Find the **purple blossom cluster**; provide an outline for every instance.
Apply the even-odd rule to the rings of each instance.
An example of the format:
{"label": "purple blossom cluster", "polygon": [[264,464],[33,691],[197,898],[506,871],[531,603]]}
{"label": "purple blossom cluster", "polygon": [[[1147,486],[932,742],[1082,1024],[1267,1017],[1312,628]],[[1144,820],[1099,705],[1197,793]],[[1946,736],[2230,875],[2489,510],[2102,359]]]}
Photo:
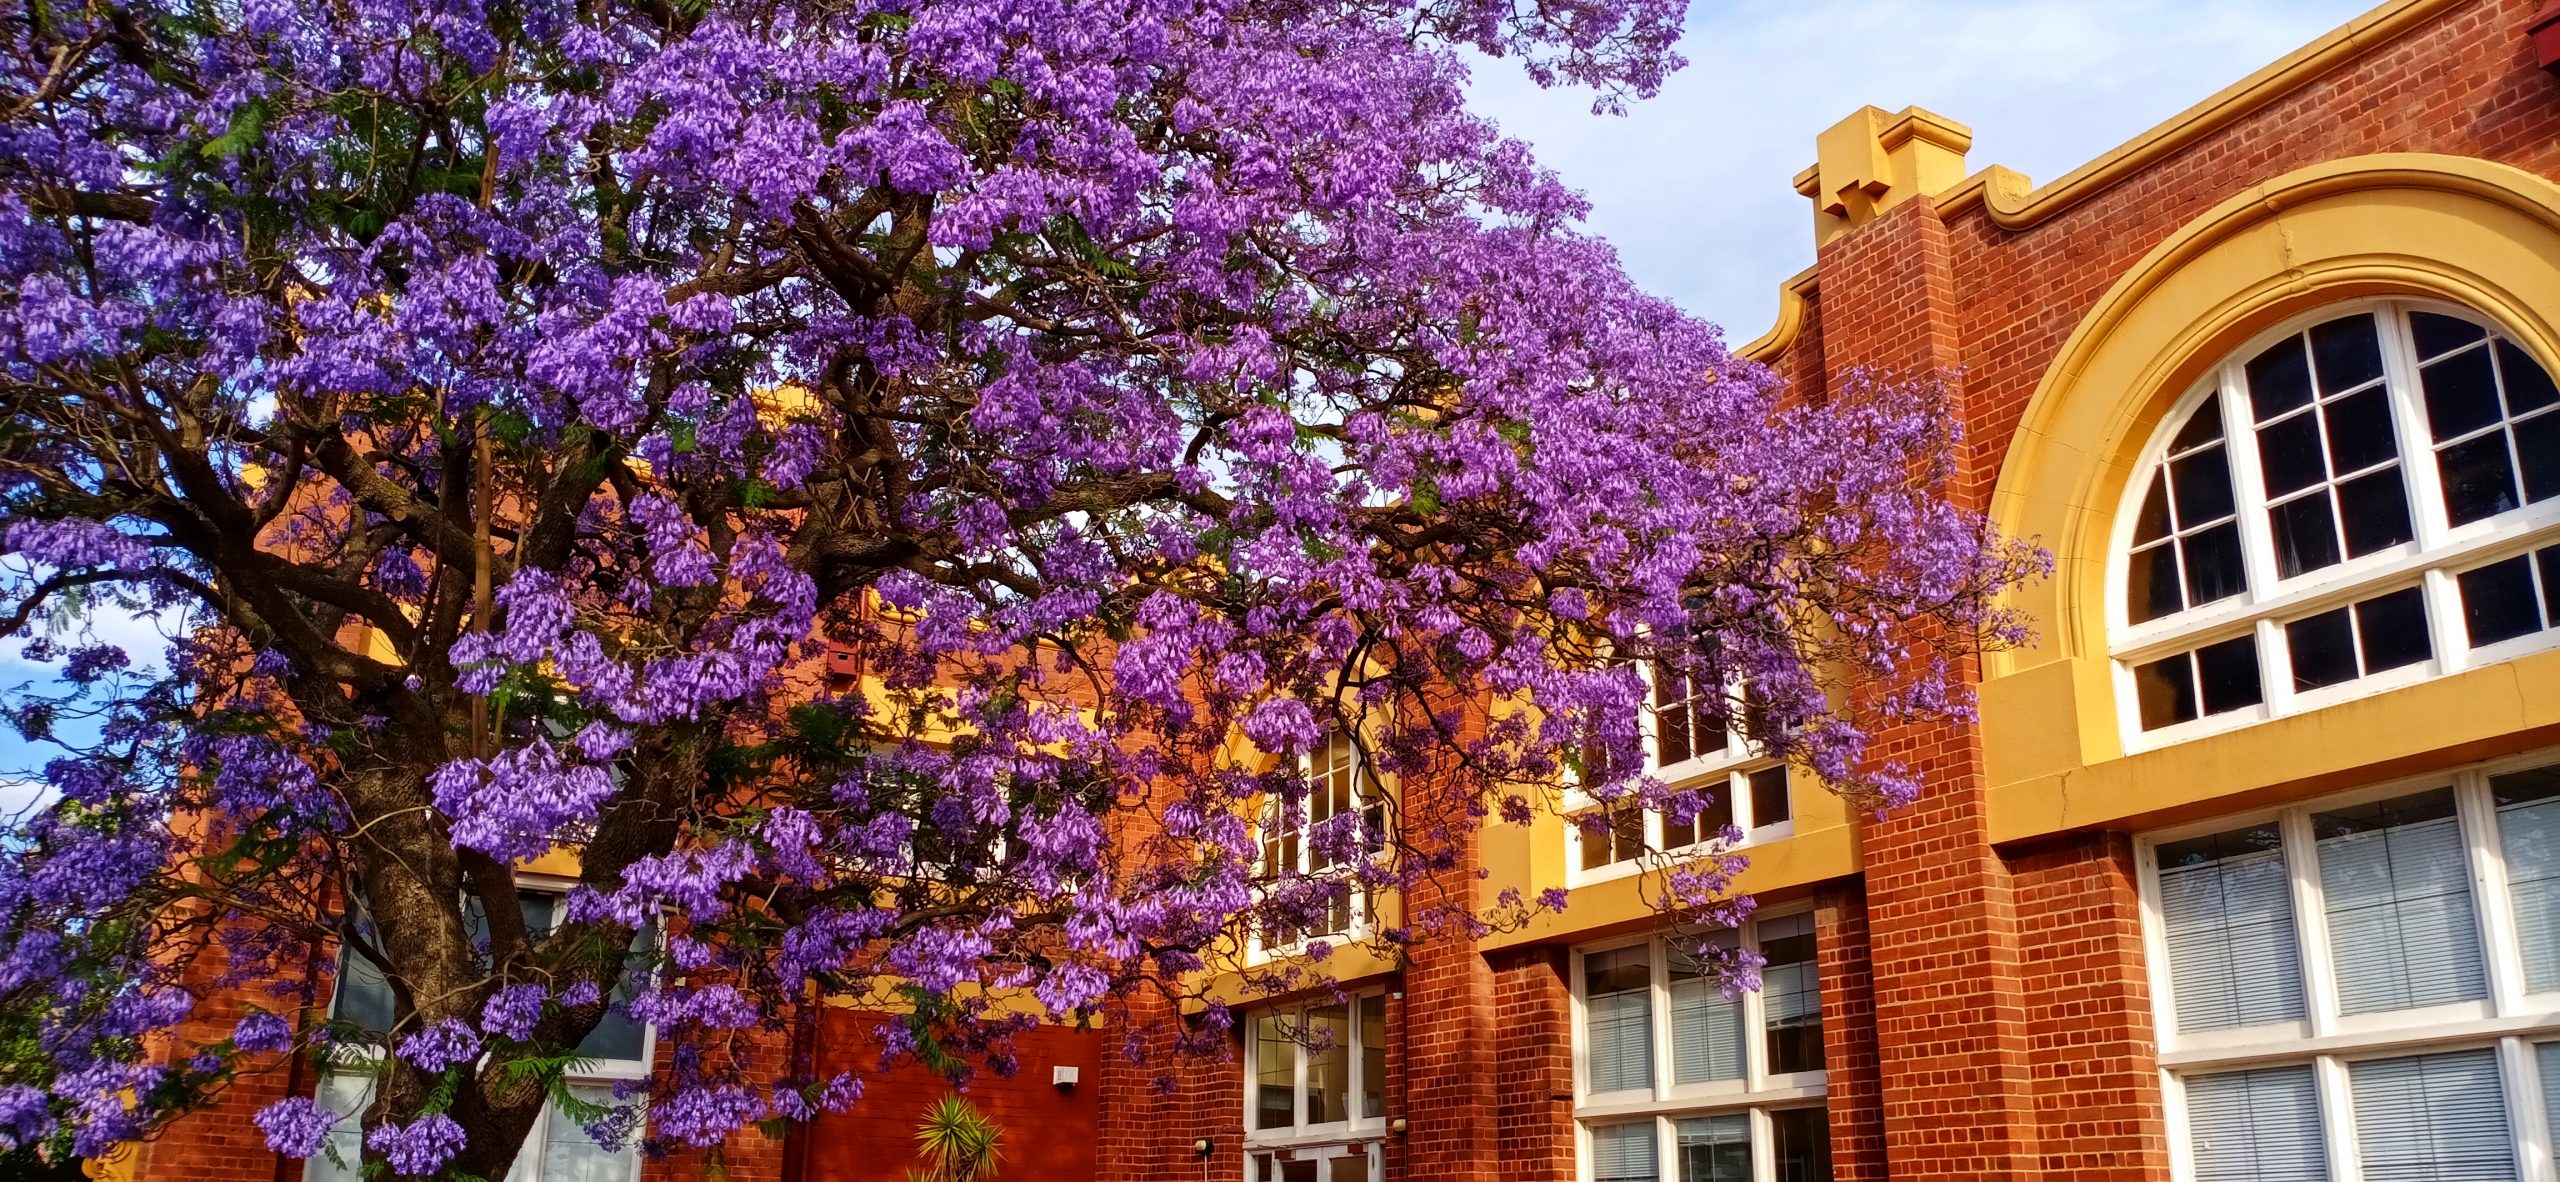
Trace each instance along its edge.
{"label": "purple blossom cluster", "polygon": [[[376,1030],[342,1020],[314,1039],[370,1042],[387,1084],[361,1142],[396,1175],[505,1174],[540,1089],[487,1090],[473,1063],[559,1067],[608,1019],[650,1023],[670,1063],[589,1132],[692,1146],[858,1102],[855,1080],[787,1078],[724,1049],[786,1026],[816,990],[904,999],[888,1053],[1006,1071],[1028,1022],[1108,1020],[1131,997],[1239,974],[1247,989],[1305,986],[1342,946],[1483,933],[1565,901],[1538,883],[1486,907],[1418,904],[1393,927],[1338,933],[1333,916],[1448,874],[1476,826],[1527,821],[1567,789],[1691,819],[1706,805],[1643,770],[1648,675],[1737,687],[1733,724],[1862,806],[1891,807],[1923,786],[1868,748],[1880,725],[1968,710],[1957,662],[2022,634],[1999,596],[2042,564],[1947,495],[1959,439],[1932,383],[1847,378],[1810,401],[1626,278],[1574,194],[1462,102],[1471,57],[1594,88],[1603,107],[1652,93],[1675,67],[1681,0],[1093,0],[740,0],[685,6],[584,3],[174,6],[147,0],[1,24],[0,199],[0,616],[68,635],[99,605],[196,613],[164,665],[91,638],[46,643],[63,678],[6,703],[19,730],[69,749],[46,770],[52,801],[0,831],[0,1007],[38,1025],[44,1062],[0,1065],[0,1140],[70,1134],[83,1153],[147,1131],[241,1055],[292,1050],[296,1031],[266,1012],[162,1062],[136,1049],[176,1037],[202,981],[318,993],[372,965],[403,981]],[[1655,902],[1689,924],[1741,922],[1729,850],[1669,867]],[[299,1097],[254,1118],[278,1152],[322,1152],[335,1118]],[[583,856],[576,884],[539,901],[504,869],[566,848]],[[1345,807],[1313,770],[1347,736],[1372,796]],[[150,931],[210,923],[203,967],[149,944]],[[1254,933],[1304,935],[1307,961],[1265,965]],[[1184,1045],[1211,1053],[1231,1027],[1215,1002]]]}

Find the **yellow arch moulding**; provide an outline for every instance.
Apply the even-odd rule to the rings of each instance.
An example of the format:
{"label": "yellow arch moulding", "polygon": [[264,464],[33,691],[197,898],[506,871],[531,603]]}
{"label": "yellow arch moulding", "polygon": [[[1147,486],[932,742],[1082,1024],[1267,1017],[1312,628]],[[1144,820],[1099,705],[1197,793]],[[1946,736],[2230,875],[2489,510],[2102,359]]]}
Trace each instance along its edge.
{"label": "yellow arch moulding", "polygon": [[2465,304],[2496,320],[2548,366],[2560,357],[2560,335],[2546,313],[2560,307],[2560,185],[2512,166],[2469,157],[2396,153],[2347,158],[2300,169],[2237,194],[2178,230],[2117,281],[2066,340],[2032,395],[2002,463],[1989,511],[2004,533],[2038,538],[2055,551],[2057,578],[2018,593],[2017,602],[2045,625],[2037,646],[1996,661],[1993,675],[2062,658],[2104,656],[2108,528],[2137,452],[2166,408],[2226,352],[2266,325],[2325,303],[2367,295],[2425,295]]}
{"label": "yellow arch moulding", "polygon": [[[2031,228],[2125,180],[2407,32],[2465,0],[2389,0],[2343,26],[2251,74],[2130,141],[2036,190],[2022,174],[1998,165],[1988,166],[1934,199],[1940,214],[1948,217],[1979,206],[1994,225],[2013,232]],[[1778,321],[1767,333],[1735,350],[1742,356],[1765,364],[1790,345],[1802,328],[1806,302],[1818,284],[1814,268],[1782,283]]]}

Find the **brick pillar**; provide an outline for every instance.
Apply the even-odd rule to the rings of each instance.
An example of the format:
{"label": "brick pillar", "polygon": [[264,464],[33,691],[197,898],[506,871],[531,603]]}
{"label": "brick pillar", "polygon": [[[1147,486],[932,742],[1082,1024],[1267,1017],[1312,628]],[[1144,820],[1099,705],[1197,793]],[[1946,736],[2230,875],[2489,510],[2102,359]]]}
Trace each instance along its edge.
{"label": "brick pillar", "polygon": [[2043,1177],[2059,1182],[2163,1178],[2169,1170],[2166,1135],[2131,840],[2120,833],[2075,835],[2012,857],[2032,1046],[2033,1092],[2041,1119]]}
{"label": "brick pillar", "polygon": [[1834,1182],[1882,1182],[1887,1177],[1882,1105],[1867,917],[1861,883],[1853,881],[1819,890],[1814,914],[1825,1050],[1826,1106],[1830,1132]]}
{"label": "brick pillar", "polygon": [[1574,1126],[1569,958],[1564,948],[1544,946],[1507,950],[1493,958],[1498,1054],[1496,1075],[1499,1173],[1504,1182],[1571,1182],[1576,1176],[1576,1131]]}
{"label": "brick pillar", "polygon": [[[1242,1035],[1232,1038],[1233,1055],[1217,1062],[1176,1053],[1173,1043],[1174,1024],[1184,1021],[1163,998],[1149,996],[1132,999],[1124,1028],[1109,1032],[1099,1055],[1095,1171],[1097,1182],[1162,1182],[1195,1178],[1228,1179],[1242,1178],[1243,1090]],[[1202,1137],[1212,1141],[1212,1152],[1205,1159],[1192,1148]]]}
{"label": "brick pillar", "polygon": [[1410,1123],[1403,1142],[1404,1178],[1488,1182],[1501,1176],[1496,1111],[1499,1102],[1496,974],[1469,937],[1450,931],[1416,946],[1405,974],[1403,1104],[1401,1113]]}
{"label": "brick pillar", "polygon": [[[1989,843],[1984,771],[1978,728],[1954,724],[1900,727],[1878,736],[1872,756],[1900,762],[1923,777],[1921,799],[1865,826],[1866,907],[1885,1155],[1892,1178],[2025,1179],[2036,1176],[2038,1150],[2016,917],[2008,871]],[[1852,366],[1909,380],[1937,376],[1949,382],[1957,414],[1964,410],[1955,372],[1962,360],[1947,232],[1931,201],[1918,195],[1836,236],[1820,250],[1826,364],[1835,375]],[[1962,676],[1979,677],[1969,660]]]}

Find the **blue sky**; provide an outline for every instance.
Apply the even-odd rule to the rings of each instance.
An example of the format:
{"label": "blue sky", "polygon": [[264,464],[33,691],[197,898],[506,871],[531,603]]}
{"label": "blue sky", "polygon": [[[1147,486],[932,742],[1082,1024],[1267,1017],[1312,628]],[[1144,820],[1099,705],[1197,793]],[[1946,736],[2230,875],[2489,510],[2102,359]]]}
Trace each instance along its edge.
{"label": "blue sky", "polygon": [[2373,0],[2112,0],[1692,0],[1683,49],[1691,63],[1657,97],[1618,117],[1592,116],[1587,93],[1539,90],[1506,62],[1479,62],[1471,99],[1593,202],[1592,228],[1615,244],[1639,284],[1724,327],[1734,343],[1755,338],[1775,320],[1777,284],[1814,261],[1809,203],[1792,191],[1792,176],[1813,161],[1815,134],[1867,103],[1892,111],[1916,104],[1973,128],[1969,170],[2000,163],[2043,183],[2095,157],[2370,8]]}

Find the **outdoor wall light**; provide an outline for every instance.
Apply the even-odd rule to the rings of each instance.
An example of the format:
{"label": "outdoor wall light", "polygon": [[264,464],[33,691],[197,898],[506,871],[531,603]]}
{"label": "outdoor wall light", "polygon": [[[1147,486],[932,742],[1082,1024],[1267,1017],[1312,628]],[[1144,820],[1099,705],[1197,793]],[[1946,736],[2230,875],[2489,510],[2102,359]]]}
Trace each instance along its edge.
{"label": "outdoor wall light", "polygon": [[1402,1135],[1408,1131],[1408,1124],[1406,1118],[1398,1117],[1389,1122],[1388,1127],[1389,1131],[1395,1134]]}
{"label": "outdoor wall light", "polygon": [[1196,1155],[1204,1158],[1209,1156],[1213,1151],[1213,1141],[1209,1138],[1199,1138],[1194,1141],[1192,1147]]}

